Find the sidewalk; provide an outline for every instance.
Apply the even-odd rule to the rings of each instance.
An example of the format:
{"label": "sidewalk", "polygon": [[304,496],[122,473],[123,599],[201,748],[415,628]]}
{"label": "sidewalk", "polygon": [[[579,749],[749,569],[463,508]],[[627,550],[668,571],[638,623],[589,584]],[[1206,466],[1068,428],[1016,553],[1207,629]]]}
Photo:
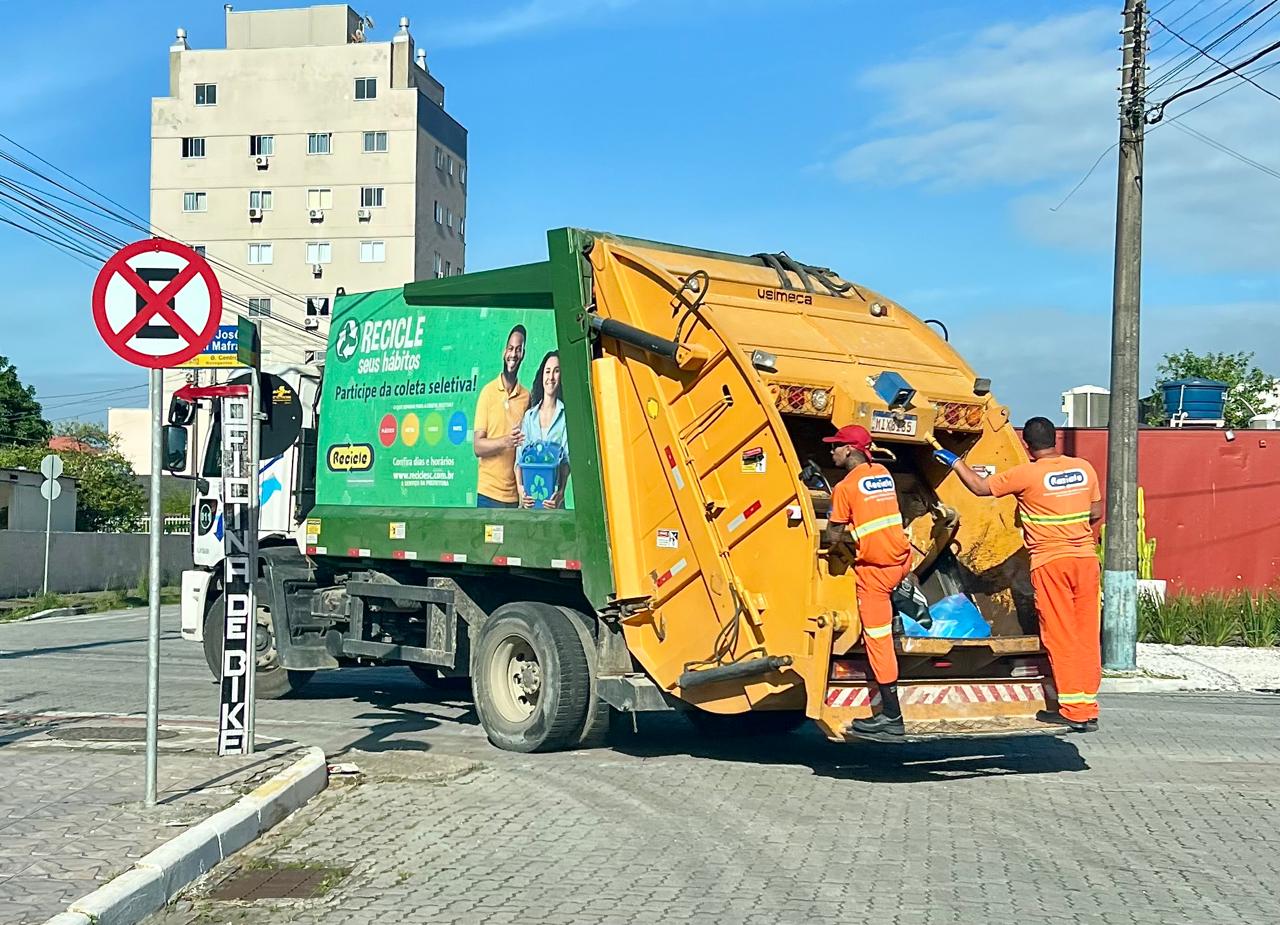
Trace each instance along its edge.
{"label": "sidewalk", "polygon": [[1192,691],[1263,691],[1280,689],[1280,648],[1265,649],[1229,646],[1215,647],[1139,643],[1137,649],[1138,672],[1134,675],[1117,675],[1104,678],[1102,690],[1110,693]]}
{"label": "sidewalk", "polygon": [[37,925],[132,866],[139,858],[235,800],[287,766],[296,755],[296,743],[277,741],[250,757],[216,758],[211,728],[161,725],[158,783],[160,803],[151,810],[143,805],[145,783],[144,724],[143,719],[37,719],[0,714],[0,875],[0,920],[7,925]]}

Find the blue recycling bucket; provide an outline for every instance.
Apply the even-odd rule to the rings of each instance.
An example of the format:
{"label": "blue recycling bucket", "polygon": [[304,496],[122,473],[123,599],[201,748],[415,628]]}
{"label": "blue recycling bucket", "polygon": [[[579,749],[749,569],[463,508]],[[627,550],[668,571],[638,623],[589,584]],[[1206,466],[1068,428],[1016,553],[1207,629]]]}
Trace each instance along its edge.
{"label": "blue recycling bucket", "polygon": [[562,450],[559,444],[539,441],[526,446],[521,450],[520,463],[523,494],[533,498],[533,508],[543,508],[545,501],[557,491],[559,470],[561,464]]}
{"label": "blue recycling bucket", "polygon": [[1165,412],[1168,417],[1182,416],[1191,420],[1215,421],[1223,419],[1226,393],[1229,387],[1227,383],[1194,376],[1161,384]]}

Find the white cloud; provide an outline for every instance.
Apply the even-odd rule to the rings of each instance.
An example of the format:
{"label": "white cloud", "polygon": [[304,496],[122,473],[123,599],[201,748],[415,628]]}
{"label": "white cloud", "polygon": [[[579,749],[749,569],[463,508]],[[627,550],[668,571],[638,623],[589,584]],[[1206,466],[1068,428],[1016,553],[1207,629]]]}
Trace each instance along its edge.
{"label": "white cloud", "polygon": [[[884,103],[884,111],[873,136],[842,153],[830,165],[838,177],[855,184],[918,185],[938,195],[965,189],[990,189],[1008,196],[1011,220],[1020,231],[1042,243],[1085,252],[1110,249],[1113,237],[1115,153],[1107,155],[1086,184],[1057,212],[1050,211],[1117,136],[1117,13],[1110,8],[1054,17],[1036,25],[995,25],[953,40],[945,49],[930,48],[860,75],[859,85]],[[1165,123],[1152,129],[1146,148],[1146,244],[1149,255],[1195,270],[1280,270],[1280,210],[1264,207],[1280,194],[1280,181]],[[1185,124],[1279,170],[1280,118],[1266,116],[1258,89],[1242,85],[1186,117]],[[1169,108],[1170,119],[1216,92],[1210,89]]]}
{"label": "white cloud", "polygon": [[432,45],[438,47],[464,47],[481,45],[543,30],[559,24],[602,14],[612,14],[634,5],[639,0],[529,0],[525,3],[511,7],[495,15],[451,24],[445,22],[432,36]]}

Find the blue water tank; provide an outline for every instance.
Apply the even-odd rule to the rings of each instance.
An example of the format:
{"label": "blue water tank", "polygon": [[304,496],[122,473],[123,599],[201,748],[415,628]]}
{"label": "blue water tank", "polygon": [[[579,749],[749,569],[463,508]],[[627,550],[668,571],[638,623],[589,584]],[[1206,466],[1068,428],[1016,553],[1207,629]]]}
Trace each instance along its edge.
{"label": "blue water tank", "polygon": [[1192,420],[1222,420],[1226,393],[1229,387],[1227,383],[1198,377],[1193,377],[1167,382],[1161,385],[1165,411],[1170,418],[1176,415]]}

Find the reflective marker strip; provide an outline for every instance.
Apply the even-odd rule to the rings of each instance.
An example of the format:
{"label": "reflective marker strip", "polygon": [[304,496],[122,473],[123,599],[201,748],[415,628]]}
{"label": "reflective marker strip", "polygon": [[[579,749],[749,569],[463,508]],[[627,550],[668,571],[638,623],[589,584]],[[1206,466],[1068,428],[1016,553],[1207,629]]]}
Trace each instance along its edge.
{"label": "reflective marker strip", "polygon": [[1089,704],[1093,704],[1097,702],[1097,698],[1095,694],[1081,693],[1059,693],[1058,698],[1059,703],[1068,705]]}
{"label": "reflective marker strip", "polygon": [[571,570],[581,570],[581,562],[577,560],[553,559],[551,563],[552,568]]}
{"label": "reflective marker strip", "polygon": [[499,556],[495,556],[492,561],[493,564],[507,566],[520,566],[523,560],[519,557]]}
{"label": "reflective marker strip", "polygon": [[[950,703],[961,704],[990,703],[1020,703],[1041,701],[1045,699],[1045,691],[1041,684],[1002,684],[924,685],[900,686],[900,700],[903,704],[934,706]],[[853,686],[830,686],[827,691],[826,704],[833,707],[845,707],[862,706],[878,702],[878,694],[868,700],[869,688]]]}
{"label": "reflective marker strip", "polygon": [[787,509],[787,515],[789,520],[802,520],[802,509],[800,505],[789,505]]}
{"label": "reflective marker strip", "polygon": [[306,552],[307,555],[327,555],[327,547],[319,546],[308,546]]}
{"label": "reflective marker strip", "polygon": [[419,557],[416,551],[404,550],[393,550],[392,555],[393,559],[408,560],[415,560]]}
{"label": "reflective marker strip", "polygon": [[1040,525],[1066,525],[1089,522],[1090,512],[1085,512],[1062,515],[1035,515],[1024,512],[1021,515],[1024,521]]}
{"label": "reflective marker strip", "polygon": [[685,486],[684,480],[676,462],[672,449],[669,446],[664,448],[665,455],[668,462],[669,468],[672,473],[677,489],[682,490]]}
{"label": "reflective marker strip", "polygon": [[348,548],[347,553],[347,557],[353,557],[366,558],[371,557],[371,551],[366,548]]}
{"label": "reflective marker strip", "polygon": [[661,587],[670,580],[684,570],[687,565],[687,560],[681,559],[665,572],[655,577],[654,579],[656,587]]}
{"label": "reflective marker strip", "polygon": [[861,539],[879,531],[902,525],[902,518],[900,514],[891,514],[857,526],[853,531],[855,538]]}
{"label": "reflective marker strip", "polygon": [[892,629],[891,624],[879,627],[864,627],[864,632],[867,637],[873,639],[881,639],[891,635]]}
{"label": "reflective marker strip", "polygon": [[727,526],[728,532],[732,532],[739,528],[745,521],[761,509],[762,505],[760,501],[756,500],[742,513],[729,522]]}
{"label": "reflective marker strip", "polygon": [[467,563],[467,556],[464,554],[444,553],[441,557],[440,561],[448,563]]}

